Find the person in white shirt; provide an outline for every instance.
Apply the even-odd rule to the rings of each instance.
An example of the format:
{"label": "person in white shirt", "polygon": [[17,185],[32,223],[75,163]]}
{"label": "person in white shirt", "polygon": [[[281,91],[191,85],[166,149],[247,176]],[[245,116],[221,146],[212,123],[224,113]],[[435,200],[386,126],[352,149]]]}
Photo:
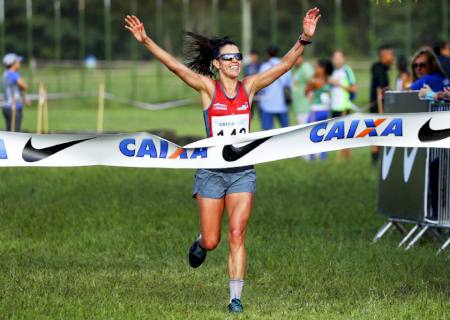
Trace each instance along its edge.
{"label": "person in white shirt", "polygon": [[[329,82],[332,86],[331,93],[331,103],[332,117],[337,117],[350,114],[353,107],[353,100],[357,90],[356,83],[356,79],[352,70],[345,62],[345,56],[342,50],[336,50],[333,55],[332,59],[334,70],[330,79]],[[342,156],[346,159],[350,159],[350,149],[343,149],[341,152]],[[338,157],[339,159],[339,152]]]}

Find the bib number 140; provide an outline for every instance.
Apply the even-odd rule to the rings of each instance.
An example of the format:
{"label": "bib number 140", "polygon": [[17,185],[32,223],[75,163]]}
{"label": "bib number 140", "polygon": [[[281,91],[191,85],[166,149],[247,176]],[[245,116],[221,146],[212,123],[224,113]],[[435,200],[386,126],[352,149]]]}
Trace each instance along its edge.
{"label": "bib number 140", "polygon": [[249,114],[242,114],[240,115],[236,115],[222,116],[212,117],[211,120],[212,130],[213,136],[231,136],[244,134],[248,133],[249,125]]}
{"label": "bib number 140", "polygon": [[[245,134],[247,133],[245,128],[241,128],[241,130],[240,128],[237,134],[237,130],[239,129],[233,129],[230,134],[231,136],[239,134]],[[217,134],[217,136],[223,136],[225,135],[224,130],[220,130]]]}

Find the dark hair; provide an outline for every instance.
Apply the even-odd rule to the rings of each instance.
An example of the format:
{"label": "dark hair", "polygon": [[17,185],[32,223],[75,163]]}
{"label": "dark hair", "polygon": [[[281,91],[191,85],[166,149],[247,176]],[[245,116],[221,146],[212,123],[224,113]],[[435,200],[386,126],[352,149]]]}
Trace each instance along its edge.
{"label": "dark hair", "polygon": [[448,43],[449,42],[444,41],[440,41],[436,43],[435,44],[433,48],[433,50],[436,56],[442,55],[441,54],[441,50],[445,48]]}
{"label": "dark hair", "polygon": [[259,51],[256,49],[252,49],[250,52],[250,54],[252,54],[259,55]]}
{"label": "dark hair", "polygon": [[271,57],[276,57],[278,56],[279,48],[275,45],[269,45],[266,50],[266,52],[269,56],[269,57],[273,58]]}
{"label": "dark hair", "polygon": [[227,36],[220,38],[210,38],[191,32],[186,32],[184,39],[183,54],[185,64],[191,69],[196,72],[203,75],[212,77],[215,75],[211,64],[212,60],[219,58],[221,48],[227,45],[238,45]]}
{"label": "dark hair", "polygon": [[379,46],[377,50],[377,54],[380,55],[382,51],[387,50],[393,50],[392,46],[385,44],[380,46]]}
{"label": "dark hair", "polygon": [[403,55],[399,55],[397,59],[397,68],[400,73],[409,73],[408,68],[408,63],[406,57]]}
{"label": "dark hair", "polygon": [[414,68],[413,69],[412,64],[414,64],[414,62],[419,56],[424,55],[427,57],[427,62],[430,66],[430,74],[437,73],[444,77],[448,77],[447,76],[442,67],[438,59],[434,53],[430,50],[426,49],[422,49],[417,52],[413,57],[411,64],[412,69],[413,81],[416,81],[418,78]]}
{"label": "dark hair", "polygon": [[333,73],[334,68],[332,62],[328,59],[326,59],[322,58],[317,61],[318,66],[322,67],[324,70],[326,75],[329,76]]}

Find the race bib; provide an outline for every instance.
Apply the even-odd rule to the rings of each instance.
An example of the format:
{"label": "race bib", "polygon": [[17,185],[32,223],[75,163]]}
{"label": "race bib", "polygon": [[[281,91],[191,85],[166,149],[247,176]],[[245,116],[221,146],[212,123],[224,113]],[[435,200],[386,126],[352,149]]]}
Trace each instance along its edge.
{"label": "race bib", "polygon": [[237,114],[239,115],[217,116],[212,116],[211,120],[212,136],[228,136],[245,134],[249,132],[249,114]]}

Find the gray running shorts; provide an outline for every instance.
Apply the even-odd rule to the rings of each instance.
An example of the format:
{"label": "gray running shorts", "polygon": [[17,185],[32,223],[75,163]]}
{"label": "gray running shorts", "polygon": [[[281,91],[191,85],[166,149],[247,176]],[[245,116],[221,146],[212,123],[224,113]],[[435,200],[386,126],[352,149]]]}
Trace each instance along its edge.
{"label": "gray running shorts", "polygon": [[236,172],[229,172],[219,170],[197,169],[195,176],[195,180],[193,194],[194,199],[197,194],[206,198],[213,198],[218,199],[222,198],[227,194],[243,192],[247,192],[256,193],[256,172],[252,167]]}

